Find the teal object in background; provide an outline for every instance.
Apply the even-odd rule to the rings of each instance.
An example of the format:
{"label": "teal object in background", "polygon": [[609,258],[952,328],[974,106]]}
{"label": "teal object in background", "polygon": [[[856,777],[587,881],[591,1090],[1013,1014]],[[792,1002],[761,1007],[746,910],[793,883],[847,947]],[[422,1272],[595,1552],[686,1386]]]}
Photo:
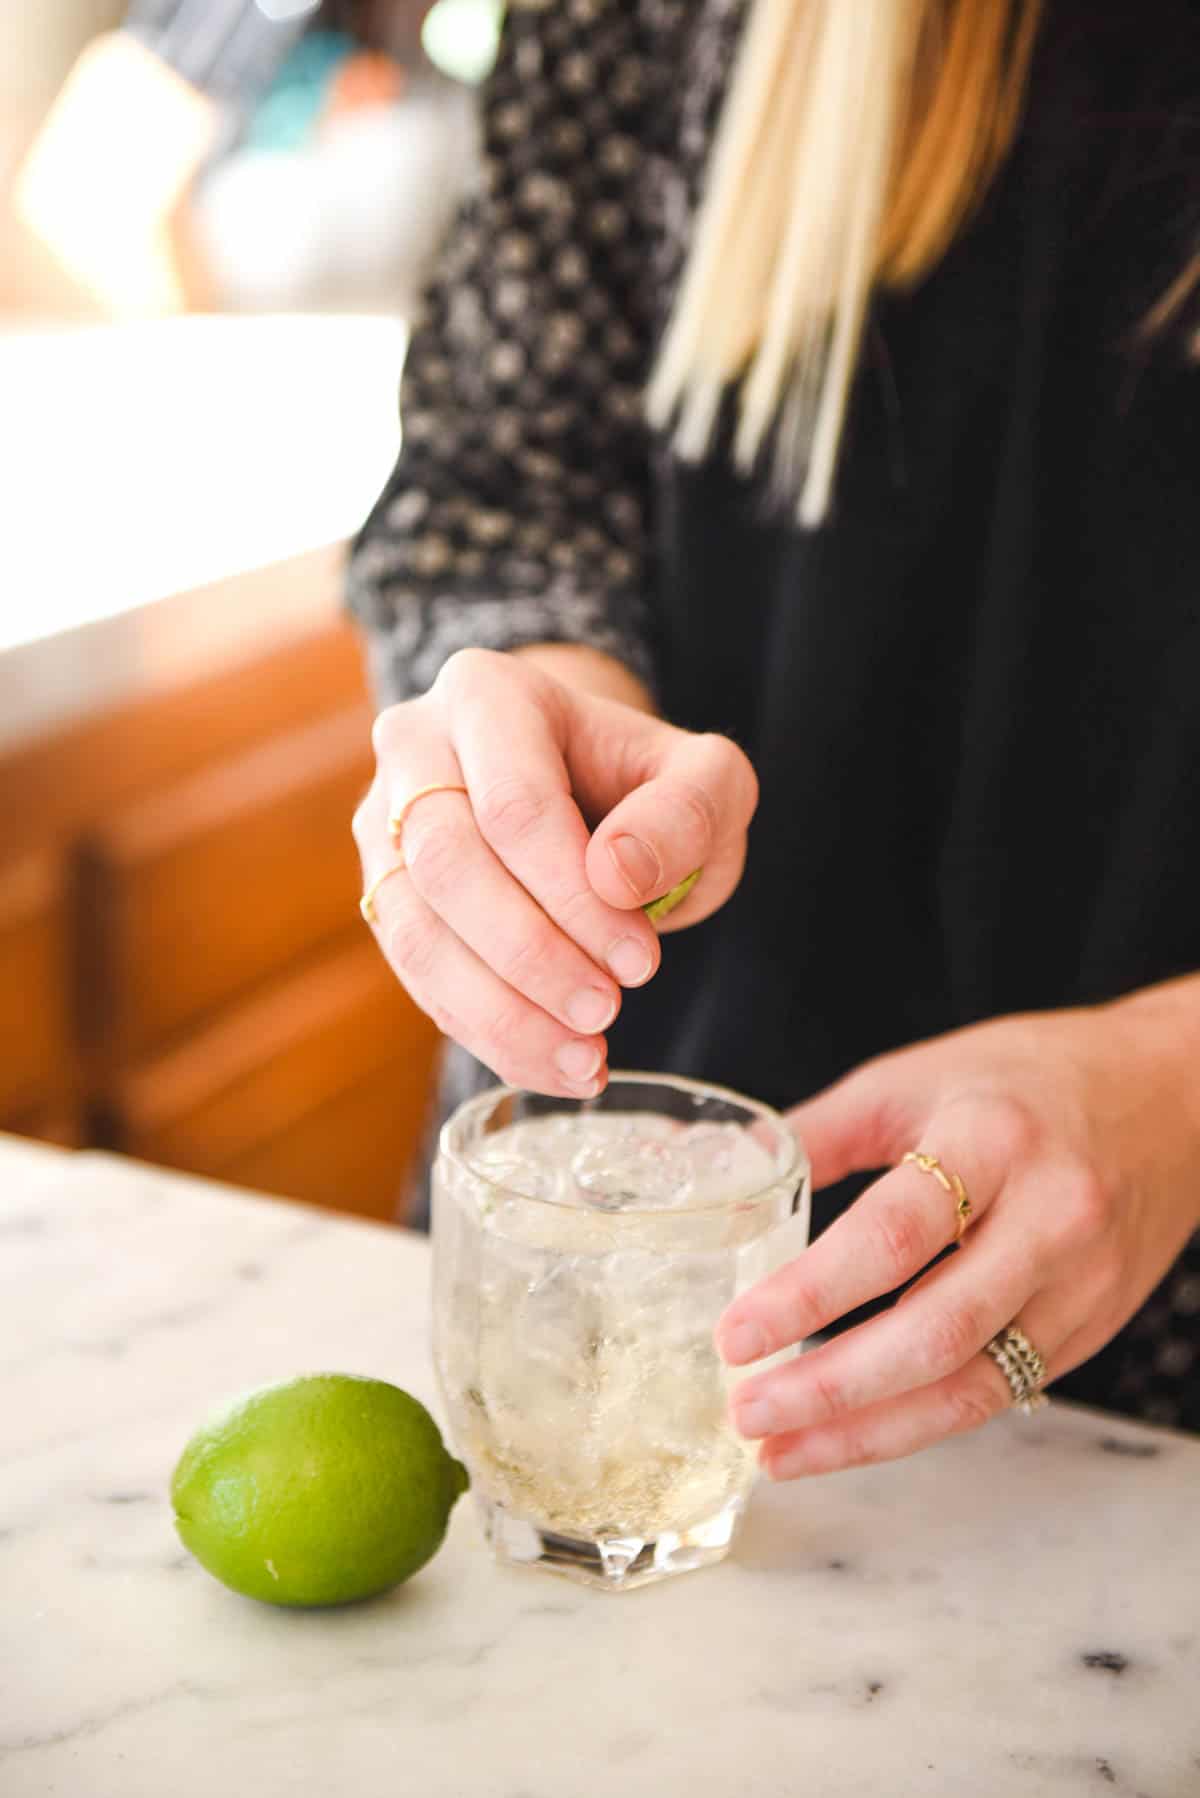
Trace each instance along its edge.
{"label": "teal object in background", "polygon": [[251,118],[244,140],[245,147],[257,150],[286,152],[301,149],[312,139],[329,87],[339,67],[357,48],[354,40],[344,33],[320,31],[304,36],[292,49]]}

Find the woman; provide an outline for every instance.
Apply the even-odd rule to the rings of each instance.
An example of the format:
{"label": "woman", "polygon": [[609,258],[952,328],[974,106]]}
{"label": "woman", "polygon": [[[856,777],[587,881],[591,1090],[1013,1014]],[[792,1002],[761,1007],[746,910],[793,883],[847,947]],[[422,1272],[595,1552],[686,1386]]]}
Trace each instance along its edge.
{"label": "woman", "polygon": [[[682,1069],[790,1105],[834,1219],[804,1257],[730,1308],[719,1341],[734,1364],[837,1325],[827,1343],[739,1386],[735,1420],[781,1479],[907,1453],[988,1418],[1043,1385],[1153,1419],[1200,1429],[1200,529],[1194,256],[1200,236],[1199,56],[1191,9],[958,0],[703,0],[527,0],[512,8],[488,97],[484,187],[451,241],[405,376],[406,449],[353,558],[352,600],[370,635],[380,694],[377,779],[356,823],[377,936],[399,978],[446,1032],[504,1078],[551,1093],[594,1093],[613,1064]],[[704,871],[660,949],[639,908],[698,866]]]}

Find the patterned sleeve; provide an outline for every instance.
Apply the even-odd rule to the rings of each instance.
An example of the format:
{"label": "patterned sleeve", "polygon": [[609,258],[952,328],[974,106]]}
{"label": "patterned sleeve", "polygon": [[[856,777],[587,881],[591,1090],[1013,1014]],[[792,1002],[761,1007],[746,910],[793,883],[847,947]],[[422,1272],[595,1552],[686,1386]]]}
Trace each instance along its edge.
{"label": "patterned sleeve", "polygon": [[638,198],[655,67],[638,0],[510,0],[498,63],[484,94],[481,180],[446,245],[410,347],[402,387],[403,447],[397,467],[354,545],[349,574],[349,605],[367,629],[378,692],[388,702],[425,690],[451,652],[469,645],[506,649],[537,641],[581,642],[609,651],[653,685],[647,529],[648,441],[640,404],[654,316],[645,214]]}

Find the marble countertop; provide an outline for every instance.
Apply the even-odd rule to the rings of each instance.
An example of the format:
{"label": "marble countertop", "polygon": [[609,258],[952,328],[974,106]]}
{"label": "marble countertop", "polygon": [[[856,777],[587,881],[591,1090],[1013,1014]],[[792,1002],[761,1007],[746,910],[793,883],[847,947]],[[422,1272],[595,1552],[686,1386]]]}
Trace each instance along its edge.
{"label": "marble countertop", "polygon": [[366,1605],[318,1614],[280,1611],[232,1596],[188,1558],[174,1536],[165,1488],[177,1453],[212,1401],[256,1382],[303,1370],[337,1369],[385,1375],[434,1403],[428,1350],[428,1247],[420,1238],[100,1157],[34,1151],[6,1140],[0,1144],[0,1783],[4,1798],[186,1798],[190,1794],[452,1798],[793,1798],[908,1798],[1194,1797],[1200,1790],[1200,1442],[1056,1404],[1029,1421],[1015,1415],[910,1461],[758,1493],[734,1561],[665,1586],[615,1597],[491,1563],[469,1505],[459,1505],[444,1552],[408,1586]]}

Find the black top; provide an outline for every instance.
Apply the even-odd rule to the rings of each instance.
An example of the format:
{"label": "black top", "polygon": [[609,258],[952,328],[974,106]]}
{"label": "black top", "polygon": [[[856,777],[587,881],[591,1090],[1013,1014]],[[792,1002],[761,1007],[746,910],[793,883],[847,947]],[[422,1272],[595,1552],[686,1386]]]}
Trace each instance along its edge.
{"label": "black top", "polygon": [[[1200,371],[1187,360],[1187,321],[1149,345],[1138,322],[1186,261],[1200,217],[1200,44],[1192,8],[1172,4],[1076,9],[1051,6],[1020,141],[978,218],[917,292],[877,303],[851,408],[831,524],[811,534],[769,515],[761,483],[735,478],[719,450],[701,470],[683,469],[647,437],[627,394],[642,376],[675,281],[738,14],[719,0],[685,11],[656,0],[591,0],[579,13],[515,7],[487,109],[490,183],[451,245],[405,380],[406,452],[357,549],[352,598],[372,631],[384,697],[416,691],[461,642],[596,641],[652,675],[666,715],[682,725],[731,734],[753,758],[763,789],[742,886],[718,916],[670,939],[658,978],[627,999],[610,1036],[610,1062],[711,1077],[786,1107],[878,1052],[1002,1013],[1099,1001],[1200,965]],[[1200,1241],[1115,1345],[1056,1389],[1200,1429]],[[638,94],[633,116],[614,116],[619,71]],[[583,244],[581,281],[563,286],[563,253]],[[596,236],[601,205],[619,214]]]}

